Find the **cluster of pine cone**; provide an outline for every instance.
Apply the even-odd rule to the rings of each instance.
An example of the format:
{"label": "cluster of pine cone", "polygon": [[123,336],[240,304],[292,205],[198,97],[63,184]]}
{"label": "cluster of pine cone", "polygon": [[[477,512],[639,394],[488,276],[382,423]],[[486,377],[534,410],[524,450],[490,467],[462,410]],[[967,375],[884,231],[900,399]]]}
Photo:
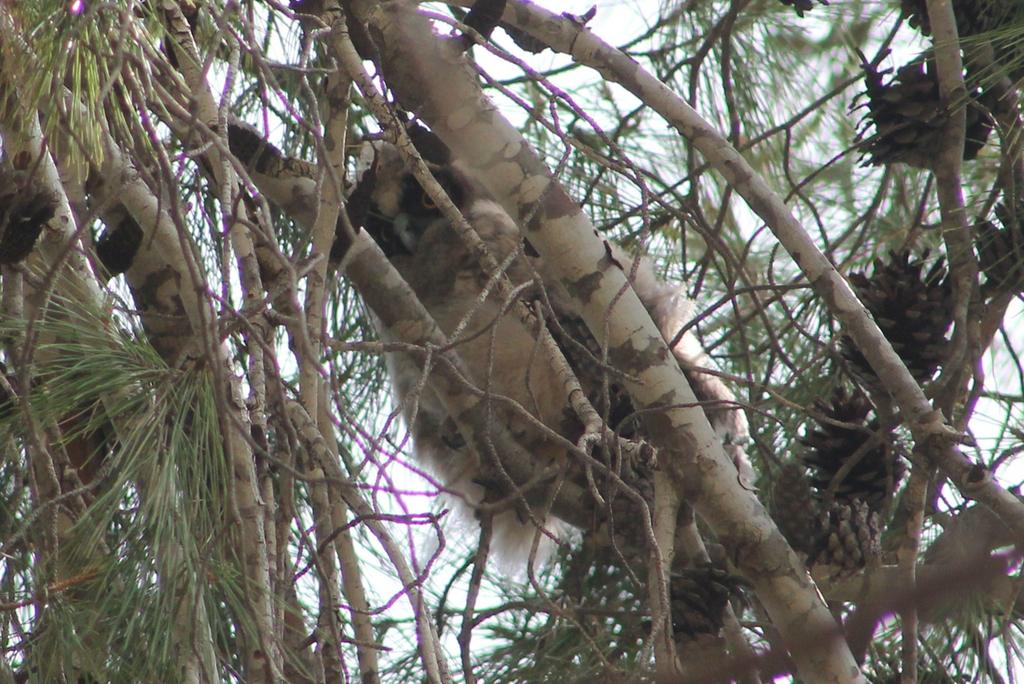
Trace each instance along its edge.
{"label": "cluster of pine cone", "polygon": [[828,402],[819,401],[815,406],[821,416],[801,440],[804,450],[800,457],[784,465],[776,479],[772,491],[772,513],[781,531],[794,549],[805,555],[808,565],[828,565],[841,575],[855,573],[878,559],[883,518],[905,469],[896,438],[890,431],[881,429],[877,420],[869,419],[871,404],[860,392],[849,394],[839,387]]}
{"label": "cluster of pine cone", "polygon": [[[860,390],[849,393],[840,386],[828,402],[818,402],[816,420],[801,440],[803,453],[782,467],[772,488],[772,513],[791,546],[806,555],[808,565],[829,565],[842,575],[855,572],[876,560],[880,552],[880,534],[894,494],[905,469],[899,441],[891,429],[872,416],[872,403]],[[906,250],[875,261],[872,273],[854,272],[849,277],[852,286],[914,378],[923,385],[931,381],[944,359],[951,320],[952,292],[943,258],[930,259],[927,252],[916,258]],[[885,389],[871,367],[849,338],[842,337],[840,347],[846,370],[872,396],[885,396]]]}

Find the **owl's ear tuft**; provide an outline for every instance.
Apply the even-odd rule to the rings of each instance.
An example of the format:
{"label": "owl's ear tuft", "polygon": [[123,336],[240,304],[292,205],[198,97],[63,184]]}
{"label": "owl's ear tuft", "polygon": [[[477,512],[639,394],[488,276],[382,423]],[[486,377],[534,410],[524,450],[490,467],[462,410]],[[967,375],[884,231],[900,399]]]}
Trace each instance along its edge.
{"label": "owl's ear tuft", "polygon": [[[462,209],[466,206],[468,192],[466,187],[468,182],[451,167],[434,171],[434,177],[445,191],[455,206]],[[436,210],[437,209],[432,200],[430,200],[431,208]],[[421,187],[421,191],[428,200],[430,199],[426,194]]]}
{"label": "owl's ear tuft", "polygon": [[425,161],[441,166],[447,166],[452,161],[452,153],[446,144],[435,134],[417,122],[407,124],[407,132],[415,147]]}
{"label": "owl's ear tuft", "polygon": [[371,205],[373,192],[376,185],[378,166],[375,158],[363,172],[353,190],[346,200],[346,210],[353,227],[357,228],[364,225],[365,219]]}
{"label": "owl's ear tuft", "polygon": [[[356,230],[367,225],[367,218],[372,202],[372,196],[376,182],[377,170],[376,156],[366,167],[352,191],[346,199],[344,208],[352,228]],[[347,238],[341,216],[335,228],[335,237],[329,255],[329,262],[336,263],[341,261],[351,245],[351,241]],[[364,152],[368,149],[372,150],[372,146],[367,145]],[[378,236],[372,236],[376,240]]]}

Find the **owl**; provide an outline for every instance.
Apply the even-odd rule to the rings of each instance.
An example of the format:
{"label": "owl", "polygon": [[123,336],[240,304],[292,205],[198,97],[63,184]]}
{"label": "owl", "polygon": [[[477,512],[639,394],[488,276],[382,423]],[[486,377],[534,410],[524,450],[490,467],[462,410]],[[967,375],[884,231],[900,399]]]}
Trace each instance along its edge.
{"label": "owl", "polygon": [[[479,262],[405,165],[396,147],[377,141],[363,149],[365,170],[349,201],[350,218],[372,236],[452,343],[478,387],[511,400],[531,415],[529,419],[504,401],[493,403],[494,416],[533,457],[539,469],[565,457],[565,449],[552,433],[575,443],[584,429],[569,406],[565,389],[537,347],[534,333],[489,284]],[[425,145],[422,137],[416,141],[434,176],[495,258],[507,267],[505,273],[518,295],[531,305],[542,301],[550,319],[548,327],[596,409],[608,417],[609,425],[624,437],[643,437],[628,395],[600,361],[601,349],[573,308],[572,299],[531,248],[511,216],[437,144]],[[658,280],[648,259],[635,260],[618,246],[609,244],[609,254],[619,262],[668,343],[677,338],[673,351],[718,435],[736,464],[740,479],[749,480],[752,472],[742,446],[748,436],[748,422],[730,390],[716,376],[700,372],[710,362],[692,333],[677,335],[692,318],[693,304],[680,289]],[[434,475],[458,506],[469,512],[489,496],[479,457],[468,447],[416,363],[406,356],[395,352],[386,358],[395,397],[411,434],[415,459]],[[502,559],[526,558],[536,533],[537,515],[525,515],[513,506],[493,518],[493,547]],[[560,533],[565,528],[558,520],[541,520],[548,532]],[[387,330],[377,325],[383,339],[390,342]],[[537,430],[537,421],[551,431]]]}

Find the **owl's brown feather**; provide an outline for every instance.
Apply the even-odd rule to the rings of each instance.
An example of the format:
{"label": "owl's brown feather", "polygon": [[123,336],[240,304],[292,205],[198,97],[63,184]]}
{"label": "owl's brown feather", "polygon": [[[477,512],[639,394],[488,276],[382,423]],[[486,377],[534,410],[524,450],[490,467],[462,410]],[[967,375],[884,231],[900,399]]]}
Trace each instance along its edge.
{"label": "owl's brown feather", "polygon": [[[537,346],[534,334],[495,292],[482,296],[488,280],[475,257],[406,170],[395,147],[376,143],[371,190],[357,189],[370,198],[365,225],[455,347],[479,387],[512,400],[548,428],[572,443],[582,434],[582,426],[571,411],[565,389]],[[599,346],[574,311],[572,299],[548,273],[540,257],[527,255],[520,230],[509,215],[453,166],[436,169],[438,179],[498,263],[509,263],[506,274],[514,287],[534,282],[518,292],[530,302],[546,301],[560,325],[550,327],[594,406],[606,410],[612,428],[632,414],[632,404],[612,375],[605,381]],[[413,401],[414,390],[422,384],[420,367],[408,358],[395,353],[387,359],[395,393],[411,431],[415,456],[459,499],[471,507],[489,495],[478,457],[459,437],[442,404],[426,383],[424,391]],[[744,480],[751,472],[742,446],[748,435],[747,423],[731,392],[719,378],[700,371],[709,361],[691,332],[682,335],[673,350],[700,401],[707,402],[707,415],[733,457]],[[618,246],[609,245],[610,252],[633,277],[632,285],[668,341],[673,339],[692,316],[692,303],[680,289],[658,280],[647,258],[637,263]],[[564,448],[503,401],[494,402],[494,416],[536,457],[538,470],[565,456]],[[520,511],[510,510],[494,521],[495,543],[506,556],[527,549],[535,531]],[[612,396],[602,396],[607,385]],[[622,423],[627,436],[633,433]]]}

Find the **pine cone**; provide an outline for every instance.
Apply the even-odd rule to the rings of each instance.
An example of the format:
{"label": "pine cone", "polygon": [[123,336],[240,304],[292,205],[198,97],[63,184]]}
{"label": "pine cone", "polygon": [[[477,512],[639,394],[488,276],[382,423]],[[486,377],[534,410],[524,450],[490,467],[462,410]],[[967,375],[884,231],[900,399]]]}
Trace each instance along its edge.
{"label": "pine cone", "polygon": [[919,30],[924,36],[929,36],[931,33],[930,21],[927,12],[926,0],[901,0],[901,8],[903,15],[907,20],[910,26]]}
{"label": "pine cone", "polygon": [[819,534],[816,508],[805,466],[799,462],[793,461],[783,465],[772,491],[772,516],[783,535],[794,549],[809,556],[813,555]]}
{"label": "pine cone", "polygon": [[878,513],[870,510],[867,504],[862,501],[856,500],[849,503],[834,502],[822,516],[823,537],[819,543],[819,551],[813,563],[834,566],[840,570],[840,575],[854,574],[868,565],[876,562],[880,555],[880,545],[881,527]]}
{"label": "pine cone", "polygon": [[669,580],[670,602],[673,630],[677,634],[685,634],[691,636],[702,634],[718,634],[723,625],[723,612],[730,598],[738,594],[743,583],[740,578],[708,564],[701,567],[695,567],[673,572]]}
{"label": "pine cone", "polygon": [[55,199],[46,192],[35,187],[23,187],[11,173],[0,171],[0,264],[11,264],[20,262],[31,253],[44,225],[54,217],[57,206]]}
{"label": "pine cone", "polygon": [[[891,70],[880,71],[866,61],[861,65],[865,72],[867,102],[854,108],[864,107],[868,110],[856,139],[862,143],[861,159],[864,165],[876,165],[899,162],[923,169],[931,168],[936,158],[936,151],[942,148],[945,135],[944,131],[948,116],[941,104],[937,79],[931,65],[933,61],[918,59],[898,69],[895,77],[884,83],[882,77]],[[974,159],[987,140],[992,128],[992,121],[987,112],[973,99],[981,93],[969,93],[966,115],[967,119],[964,160]],[[867,132],[872,125],[876,133],[868,138]]]}
{"label": "pine cone", "polygon": [[[1008,27],[1021,12],[1020,8],[1014,7],[1015,3],[1002,0],[953,0],[953,9],[959,37],[967,37],[987,33]],[[911,26],[919,29],[924,36],[932,35],[926,0],[901,0],[902,10]]]}
{"label": "pine cone", "polygon": [[[924,383],[932,378],[944,358],[947,344],[945,335],[951,323],[952,290],[941,258],[922,276],[928,254],[924,253],[920,259],[912,260],[908,252],[890,254],[890,264],[875,260],[874,272],[870,278],[862,273],[851,273],[849,281],[917,382]],[[882,391],[881,385],[871,367],[849,338],[844,336],[841,345],[842,356],[849,362],[849,369],[859,382],[874,390]]]}
{"label": "pine cone", "polygon": [[[953,0],[953,9],[959,37],[964,38],[993,33],[998,34],[991,37],[997,61],[1009,67],[1011,77],[1017,79],[1022,76],[1021,61],[1024,57],[1021,53],[1018,37],[998,35],[1000,31],[1018,24],[1024,17],[1024,4],[1002,0]],[[910,25],[926,36],[931,35],[931,29],[926,0],[901,0],[902,10]]]}
{"label": "pine cone", "polygon": [[[814,0],[780,0],[784,6],[793,6],[796,13],[801,19],[804,15],[804,12],[810,11],[815,5]],[[829,4],[826,0],[818,0],[819,4],[827,6]]]}
{"label": "pine cone", "polygon": [[1016,216],[1006,205],[997,206],[996,215],[1001,228],[988,221],[981,221],[975,227],[975,242],[979,257],[979,264],[986,277],[985,290],[1004,292],[1024,292],[1024,219],[1024,203],[1017,210]]}
{"label": "pine cone", "polygon": [[867,424],[866,418],[872,406],[861,392],[849,397],[842,387],[834,392],[831,405],[819,401],[816,405],[819,411],[832,420],[864,426],[864,429],[852,429],[826,423],[818,424],[800,441],[809,449],[802,457],[810,472],[811,485],[819,502],[824,500],[833,480],[851,457],[857,457],[857,461],[836,485],[834,499],[840,503],[865,502],[873,511],[881,510],[894,491],[903,474],[904,467],[893,445],[893,437],[889,435],[869,446],[865,444],[875,439],[873,434],[877,429],[877,420]]}

